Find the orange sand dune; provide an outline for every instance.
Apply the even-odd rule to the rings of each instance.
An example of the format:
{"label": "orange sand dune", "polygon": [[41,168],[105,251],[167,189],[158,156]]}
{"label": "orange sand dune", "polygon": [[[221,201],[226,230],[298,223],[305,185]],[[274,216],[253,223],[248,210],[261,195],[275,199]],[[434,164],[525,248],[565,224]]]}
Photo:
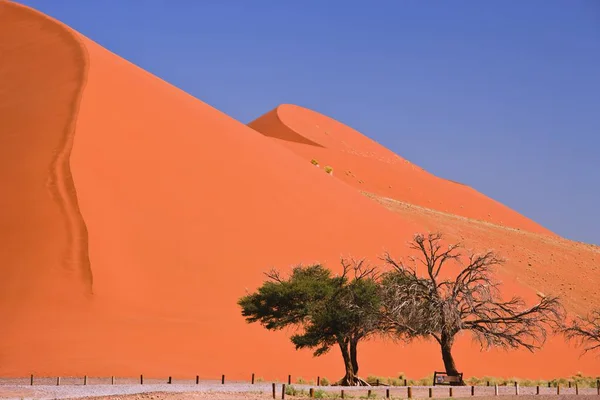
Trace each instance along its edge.
{"label": "orange sand dune", "polygon": [[[414,231],[426,228],[431,221],[409,218],[377,203],[346,183],[322,172],[292,151],[126,61],[60,23],[26,7],[0,0],[0,83],[0,174],[4,189],[0,211],[0,319],[0,375],[135,375],[215,378],[224,372],[230,379],[247,379],[252,372],[265,378],[336,376],[343,374],[338,350],[315,360],[309,351],[296,352],[284,332],[272,333],[244,322],[235,300],[262,282],[262,272],[273,266],[284,268],[299,262],[323,261],[337,270],[340,254],[374,257],[386,249],[406,255],[405,243]],[[596,359],[581,358],[558,338],[538,354],[493,352],[481,354],[464,336],[457,349],[457,360],[466,374],[545,376],[600,372]],[[408,347],[373,341],[361,347],[362,373],[392,375],[402,371],[418,377],[441,367],[441,359],[434,343],[416,343]],[[535,292],[525,283],[509,279],[511,271],[501,271],[508,291],[530,296]],[[506,219],[542,233],[542,229],[508,210]],[[464,205],[488,211],[473,198]],[[371,152],[367,143],[356,151]],[[450,239],[460,238],[458,232],[450,232]]]}
{"label": "orange sand dune", "polygon": [[326,166],[332,167],[334,176],[359,189],[418,205],[454,214],[539,233],[552,234],[549,230],[465,185],[437,177],[410,162],[349,127],[333,119],[308,109],[293,105],[286,104],[278,107],[247,125],[272,138],[308,160],[317,160],[322,168]]}

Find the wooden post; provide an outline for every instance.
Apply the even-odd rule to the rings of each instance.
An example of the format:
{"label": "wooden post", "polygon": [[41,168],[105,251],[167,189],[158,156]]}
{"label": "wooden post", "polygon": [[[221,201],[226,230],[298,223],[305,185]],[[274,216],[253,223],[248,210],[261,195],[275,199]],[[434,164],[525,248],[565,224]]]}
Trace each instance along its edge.
{"label": "wooden post", "polygon": [[115,383],[115,377],[113,376],[111,376],[111,385],[114,385]]}
{"label": "wooden post", "polygon": [[312,398],[314,397],[314,390],[315,389],[311,388],[309,390],[309,397]]}
{"label": "wooden post", "polygon": [[536,395],[539,395],[540,393],[540,386],[538,386],[540,385],[536,386]]}
{"label": "wooden post", "polygon": [[321,377],[317,376],[317,381],[316,385],[319,386],[320,386],[320,378]]}
{"label": "wooden post", "polygon": [[433,392],[432,388],[429,388],[428,392],[429,398],[432,398],[433,396]]}
{"label": "wooden post", "polygon": [[489,388],[490,385],[490,382],[488,381],[487,380],[486,384]]}
{"label": "wooden post", "polygon": [[168,383],[167,381],[168,384],[172,384],[172,378],[170,375],[168,378]]}
{"label": "wooden post", "polygon": [[140,384],[143,385],[143,375],[144,374],[140,375]]}
{"label": "wooden post", "polygon": [[380,385],[380,381],[378,378],[376,381],[376,385],[379,386]]}
{"label": "wooden post", "polygon": [[199,382],[199,375],[196,375],[196,383],[198,386]]}
{"label": "wooden post", "polygon": [[561,394],[560,393],[560,384],[557,384],[557,395]]}
{"label": "wooden post", "polygon": [[552,387],[551,386],[551,382],[549,380],[548,384],[548,388]]}
{"label": "wooden post", "polygon": [[404,386],[407,386],[407,380],[405,377],[404,382]]}
{"label": "wooden post", "polygon": [[499,392],[498,394],[498,384],[495,384],[494,387],[495,396],[498,396]]}
{"label": "wooden post", "polygon": [[252,373],[251,382],[253,385],[255,382],[255,375],[256,374]]}
{"label": "wooden post", "polygon": [[571,388],[572,384],[571,386],[571,381],[569,381],[568,384],[568,388]]}
{"label": "wooden post", "polygon": [[83,385],[87,385],[87,375],[84,375],[83,384]]}
{"label": "wooden post", "polygon": [[274,400],[276,397],[276,384],[274,383],[272,383],[272,394]]}
{"label": "wooden post", "polygon": [[412,398],[412,387],[408,386],[410,387],[407,387],[407,396],[409,399]]}
{"label": "wooden post", "polygon": [[388,387],[386,390],[386,398],[389,399],[390,397],[390,390]]}
{"label": "wooden post", "polygon": [[60,377],[57,377],[57,381],[56,385],[59,386],[60,384]]}
{"label": "wooden post", "polygon": [[367,398],[370,398],[371,396],[371,390],[369,389],[367,394]]}
{"label": "wooden post", "polygon": [[578,395],[579,393],[578,387],[578,383],[575,383],[575,394]]}
{"label": "wooden post", "polygon": [[475,386],[471,386],[471,396],[474,396],[475,392]]}
{"label": "wooden post", "polygon": [[344,391],[342,388],[341,393],[341,399],[344,399]]}
{"label": "wooden post", "polygon": [[453,388],[451,387],[449,387],[449,397],[453,397]]}
{"label": "wooden post", "polygon": [[597,380],[597,394],[600,395],[600,380]]}
{"label": "wooden post", "polygon": [[32,374],[31,373],[30,380],[30,385],[33,386],[34,379],[34,375]]}
{"label": "wooden post", "polygon": [[515,393],[518,397],[519,393],[519,386],[518,382],[515,382]]}
{"label": "wooden post", "polygon": [[282,392],[281,399],[284,400],[285,398],[285,389],[286,385],[284,384],[282,384]]}
{"label": "wooden post", "polygon": [[223,384],[224,386],[225,382],[225,375],[224,374],[222,375],[221,384]]}
{"label": "wooden post", "polygon": [[292,384],[291,383],[291,375],[288,375],[288,385]]}

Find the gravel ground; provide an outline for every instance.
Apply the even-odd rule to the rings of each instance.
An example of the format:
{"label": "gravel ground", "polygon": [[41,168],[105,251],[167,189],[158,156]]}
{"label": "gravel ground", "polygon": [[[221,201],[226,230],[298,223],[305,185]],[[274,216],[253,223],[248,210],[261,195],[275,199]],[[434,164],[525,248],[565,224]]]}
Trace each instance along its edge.
{"label": "gravel ground", "polygon": [[[45,384],[28,385],[4,383],[0,385],[0,399],[33,399],[38,400],[90,398],[91,397],[104,400],[113,399],[131,400],[138,399],[172,400],[177,399],[212,399],[216,400],[233,399],[272,399],[272,383],[258,383],[253,385],[248,383],[229,383],[224,385],[213,381],[196,384],[181,384],[151,383],[142,385],[138,384],[87,384],[65,384],[61,382],[60,386]],[[555,399],[579,398],[575,394],[575,389],[561,388],[561,395],[556,396],[556,388],[540,388],[540,396],[535,395],[535,387],[521,387],[519,400],[539,400],[543,398]],[[387,387],[343,387],[346,397],[358,398],[366,395],[369,389],[379,398],[385,398]],[[493,387],[475,387],[475,395],[480,400],[495,398]],[[498,391],[504,400],[516,399],[514,386],[501,386]],[[471,387],[453,387],[453,397],[458,398],[471,397]],[[407,387],[390,387],[390,397],[407,399]],[[429,387],[412,387],[412,397],[424,399],[429,397]],[[449,399],[449,387],[433,387],[433,398]],[[580,388],[578,394],[600,399],[596,389]],[[339,394],[342,387],[318,387],[319,390]],[[307,390],[315,386],[291,384],[294,388]],[[281,398],[281,384],[276,384],[277,399]],[[293,395],[285,398],[294,399]]]}

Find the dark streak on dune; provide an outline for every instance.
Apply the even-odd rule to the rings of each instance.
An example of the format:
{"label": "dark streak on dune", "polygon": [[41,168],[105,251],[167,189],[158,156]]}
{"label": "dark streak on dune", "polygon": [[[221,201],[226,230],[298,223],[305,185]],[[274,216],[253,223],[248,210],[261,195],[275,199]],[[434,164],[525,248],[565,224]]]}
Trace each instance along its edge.
{"label": "dark streak on dune", "polygon": [[[11,175],[7,176],[5,188],[14,193],[20,191],[26,195],[19,204],[13,204],[17,215],[25,216],[35,208],[34,217],[28,216],[23,225],[17,226],[21,221],[9,215],[1,216],[9,226],[13,224],[18,233],[9,244],[27,247],[29,252],[40,252],[40,256],[30,255],[28,259],[15,260],[14,269],[22,263],[33,269],[51,268],[55,265],[68,271],[77,273],[85,284],[87,293],[91,293],[93,280],[88,251],[88,238],[86,225],[80,212],[75,188],[70,168],[70,156],[74,138],[78,110],[87,75],[88,63],[86,50],[77,37],[62,25],[41,14],[16,4],[0,1],[0,35],[11,39],[1,41],[0,46],[4,65],[0,67],[0,80],[9,83],[2,88],[9,94],[2,97],[11,100],[0,105],[0,115],[3,125],[0,135],[0,143],[5,149],[5,171],[13,170]],[[51,195],[51,203],[44,201],[42,178],[46,175],[45,191]],[[64,225],[65,232],[59,232],[60,219]],[[51,207],[59,207],[59,216]],[[54,236],[49,240],[48,232]]]}
{"label": "dark streak on dune", "polygon": [[277,108],[271,111],[264,116],[256,119],[248,124],[248,126],[254,129],[258,132],[264,135],[282,140],[319,147],[323,148],[324,146],[307,138],[299,133],[289,128],[285,124],[281,123],[281,128],[277,130],[264,129],[263,125],[265,120],[270,118],[264,118],[271,114],[278,119]]}

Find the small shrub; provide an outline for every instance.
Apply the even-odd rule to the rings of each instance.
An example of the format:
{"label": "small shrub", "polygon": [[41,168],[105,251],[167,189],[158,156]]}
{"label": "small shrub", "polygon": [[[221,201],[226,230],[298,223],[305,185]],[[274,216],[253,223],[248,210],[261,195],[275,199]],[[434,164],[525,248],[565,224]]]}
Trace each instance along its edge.
{"label": "small shrub", "polygon": [[318,166],[319,164],[317,160],[316,159],[312,159],[311,162],[313,165]]}
{"label": "small shrub", "polygon": [[305,384],[307,383],[302,377],[298,377],[297,379],[297,383],[300,384]]}
{"label": "small shrub", "polygon": [[259,382],[264,382],[264,378],[262,377],[257,377],[255,380],[255,381],[261,383]]}
{"label": "small shrub", "polygon": [[294,385],[288,385],[290,386],[286,386],[286,395],[293,396],[298,396],[306,394],[304,389],[298,389],[293,386]]}
{"label": "small shrub", "polygon": [[323,386],[328,386],[330,385],[330,381],[325,377],[322,377],[320,383]]}
{"label": "small shrub", "polygon": [[329,174],[332,174],[333,170],[333,168],[329,166],[326,166],[324,169],[325,172]]}
{"label": "small shrub", "polygon": [[315,398],[324,398],[328,397],[326,392],[323,390],[317,389],[316,391],[315,389],[313,393],[314,397]]}

